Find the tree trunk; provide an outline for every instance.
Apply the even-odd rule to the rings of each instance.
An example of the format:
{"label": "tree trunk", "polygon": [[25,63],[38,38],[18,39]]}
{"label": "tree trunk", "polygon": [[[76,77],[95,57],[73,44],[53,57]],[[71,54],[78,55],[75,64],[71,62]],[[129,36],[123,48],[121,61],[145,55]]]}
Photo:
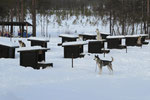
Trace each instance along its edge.
{"label": "tree trunk", "polygon": [[33,28],[33,32],[32,32],[34,37],[35,35],[36,37],[36,0],[32,0],[32,8],[33,6],[32,13],[32,20]]}
{"label": "tree trunk", "polygon": [[[11,22],[13,22],[13,9],[10,10],[11,18]],[[13,34],[13,25],[11,25],[11,32],[10,33],[12,37]]]}
{"label": "tree trunk", "polygon": [[23,4],[24,6],[24,1],[22,0],[21,1],[21,22],[24,22],[24,7]]}
{"label": "tree trunk", "polygon": [[149,0],[147,0],[147,33],[149,36],[149,40],[150,38],[150,23],[149,10]]}
{"label": "tree trunk", "polygon": [[111,21],[112,17],[111,10],[110,11],[110,35],[112,35],[112,19]]}

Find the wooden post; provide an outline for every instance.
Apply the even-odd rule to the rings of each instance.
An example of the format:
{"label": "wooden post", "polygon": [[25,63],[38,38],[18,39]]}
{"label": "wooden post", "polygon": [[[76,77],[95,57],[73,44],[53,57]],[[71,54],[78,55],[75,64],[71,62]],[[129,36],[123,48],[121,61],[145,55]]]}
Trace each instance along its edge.
{"label": "wooden post", "polygon": [[28,33],[27,35],[28,31],[28,25],[26,23],[26,37],[28,37]]}
{"label": "wooden post", "polygon": [[104,43],[104,58],[105,56],[105,41]]}
{"label": "wooden post", "polygon": [[4,36],[4,25],[2,25],[2,36]]}
{"label": "wooden post", "polygon": [[24,30],[24,26],[22,24],[22,34],[21,32],[22,36],[23,37]]}
{"label": "wooden post", "polygon": [[73,67],[73,53],[72,55],[72,69]]}
{"label": "wooden post", "polygon": [[[10,33],[12,37],[13,34],[13,25],[11,25],[11,32]],[[9,31],[8,30],[8,32],[9,32]]]}

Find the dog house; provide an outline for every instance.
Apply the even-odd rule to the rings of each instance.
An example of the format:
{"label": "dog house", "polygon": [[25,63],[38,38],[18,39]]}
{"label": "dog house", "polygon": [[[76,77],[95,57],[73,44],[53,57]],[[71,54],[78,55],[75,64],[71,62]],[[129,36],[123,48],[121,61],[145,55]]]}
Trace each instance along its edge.
{"label": "dog house", "polygon": [[44,68],[48,66],[53,66],[53,64],[51,63],[46,63],[45,60],[45,52],[50,49],[46,48],[43,48],[39,46],[35,46],[35,47],[26,48],[25,46],[25,48],[21,48],[21,49],[17,51],[20,52],[20,65],[23,66],[27,67],[27,66],[31,67],[35,69],[40,69],[40,67]]}
{"label": "dog house", "polygon": [[47,43],[50,41],[47,39],[35,37],[30,37],[30,38],[26,40],[31,41],[31,46],[39,46],[47,48]]}
{"label": "dog house", "polygon": [[126,46],[137,46],[138,44],[137,45],[138,37],[139,39],[140,35],[128,35],[126,36],[125,37],[126,41],[125,42]]}
{"label": "dog house", "polygon": [[123,36],[107,36],[106,40],[107,38],[107,48],[112,49],[122,49],[127,47],[123,45],[122,44],[122,39],[126,38]]}
{"label": "dog house", "polygon": [[99,40],[90,40],[88,43],[88,52],[91,53],[103,53],[103,50],[102,49],[104,48],[104,44],[105,40],[97,41]]}
{"label": "dog house", "polygon": [[102,32],[100,32],[102,39],[106,39],[106,37],[110,35],[110,33]]}
{"label": "dog house", "polygon": [[97,35],[88,33],[82,33],[84,34],[79,34],[79,38],[82,38],[83,41],[90,40],[95,40]]}
{"label": "dog house", "polygon": [[142,44],[147,44],[150,43],[145,41],[146,39],[147,37],[148,39],[148,34],[140,34],[141,38],[142,36],[141,40]]}
{"label": "dog house", "polygon": [[19,47],[18,45],[10,42],[9,44],[8,42],[6,43],[0,41],[0,58],[15,58],[15,49]]}
{"label": "dog house", "polygon": [[78,36],[73,35],[69,34],[61,34],[58,36],[62,38],[62,43],[66,42],[70,42],[75,41],[77,40]]}
{"label": "dog house", "polygon": [[87,44],[87,42],[81,41],[79,42],[67,42],[62,44],[62,45],[64,48],[64,58],[75,58],[82,57],[81,53],[83,53],[83,45]]}

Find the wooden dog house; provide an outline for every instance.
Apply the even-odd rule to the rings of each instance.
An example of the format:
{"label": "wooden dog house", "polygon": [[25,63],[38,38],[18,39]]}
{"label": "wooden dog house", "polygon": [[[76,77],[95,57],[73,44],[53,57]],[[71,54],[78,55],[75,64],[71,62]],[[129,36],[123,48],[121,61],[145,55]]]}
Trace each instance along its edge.
{"label": "wooden dog house", "polygon": [[125,37],[126,41],[125,42],[126,46],[137,46],[138,44],[137,45],[138,37],[139,39],[140,35],[128,35],[126,36]]}
{"label": "wooden dog house", "polygon": [[62,43],[66,42],[70,42],[75,41],[77,40],[78,36],[73,35],[69,34],[61,34],[58,36],[62,38]]}
{"label": "wooden dog house", "polygon": [[20,52],[20,65],[23,66],[27,67],[27,66],[31,67],[35,69],[40,69],[40,67],[44,68],[48,66],[53,66],[53,64],[51,63],[45,63],[45,52],[50,49],[46,48],[43,48],[38,46],[34,47],[26,48],[22,48],[19,50],[17,51]]}
{"label": "wooden dog house", "polygon": [[106,39],[106,37],[110,35],[110,33],[102,32],[100,32],[102,39]]}
{"label": "wooden dog house", "polygon": [[84,34],[79,34],[79,38],[82,38],[83,41],[90,40],[95,40],[97,35],[88,33],[82,33]]}
{"label": "wooden dog house", "polygon": [[15,49],[19,47],[18,44],[15,44],[10,42],[8,43],[9,42],[5,43],[0,41],[0,58],[15,58]]}
{"label": "wooden dog house", "polygon": [[112,49],[122,49],[127,47],[123,45],[122,44],[122,39],[126,38],[123,36],[107,36],[107,48]]}
{"label": "wooden dog house", "polygon": [[31,46],[39,46],[47,48],[47,43],[50,41],[47,39],[35,37],[31,37],[26,40],[31,41]]}
{"label": "wooden dog house", "polygon": [[79,41],[81,42],[67,42],[62,44],[62,45],[64,48],[64,58],[75,58],[82,57],[81,53],[83,53],[83,45],[87,44],[87,42]]}
{"label": "wooden dog house", "polygon": [[103,50],[102,49],[104,48],[104,44],[105,40],[97,41],[99,40],[90,40],[88,44],[88,52],[91,53],[103,53]]}
{"label": "wooden dog house", "polygon": [[141,38],[142,36],[141,40],[142,44],[147,44],[150,43],[145,41],[146,39],[147,37],[148,39],[148,34],[140,34]]}

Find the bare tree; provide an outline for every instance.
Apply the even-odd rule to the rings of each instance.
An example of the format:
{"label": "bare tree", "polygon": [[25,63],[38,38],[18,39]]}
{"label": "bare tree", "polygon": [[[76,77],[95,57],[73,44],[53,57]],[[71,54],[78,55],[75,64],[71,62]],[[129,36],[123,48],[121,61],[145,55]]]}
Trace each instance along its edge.
{"label": "bare tree", "polygon": [[33,29],[33,36],[36,36],[36,0],[32,0],[32,8],[33,6],[32,11],[32,17]]}

